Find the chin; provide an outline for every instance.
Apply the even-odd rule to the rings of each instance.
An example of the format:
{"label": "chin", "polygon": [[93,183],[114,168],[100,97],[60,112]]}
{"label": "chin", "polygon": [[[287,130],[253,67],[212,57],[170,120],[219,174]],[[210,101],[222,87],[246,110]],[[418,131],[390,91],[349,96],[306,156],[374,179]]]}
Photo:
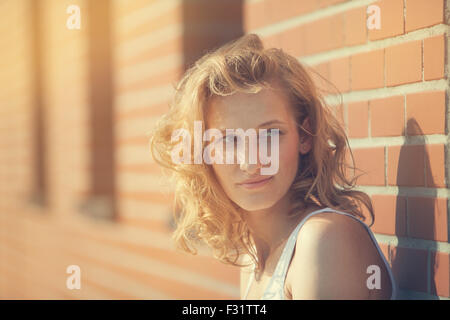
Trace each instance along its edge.
{"label": "chin", "polygon": [[257,211],[261,210],[268,209],[274,206],[277,202],[276,200],[268,201],[267,196],[265,199],[248,201],[244,201],[236,202],[242,209],[250,212],[253,211]]}

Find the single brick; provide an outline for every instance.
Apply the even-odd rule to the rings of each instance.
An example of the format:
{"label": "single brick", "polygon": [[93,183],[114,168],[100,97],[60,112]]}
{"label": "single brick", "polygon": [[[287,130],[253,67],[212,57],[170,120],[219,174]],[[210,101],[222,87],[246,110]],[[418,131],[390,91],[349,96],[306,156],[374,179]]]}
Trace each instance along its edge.
{"label": "single brick", "polygon": [[[384,0],[371,4],[379,6],[380,10],[380,16],[381,24],[380,29],[376,29],[368,30],[368,36],[370,40],[377,40],[395,36],[400,35],[404,33],[404,19],[403,4],[403,0]],[[368,15],[368,19],[370,18]]]}
{"label": "single brick", "polygon": [[348,103],[348,136],[351,138],[364,138],[368,136],[368,101],[362,101],[360,102]]}
{"label": "single brick", "polygon": [[426,187],[439,187],[444,188],[446,187],[445,178],[445,150],[443,144],[427,144],[426,147],[425,161],[426,167],[425,175],[426,179]]}
{"label": "single brick", "polygon": [[402,84],[417,82],[422,80],[422,41],[412,41],[409,42],[389,47],[385,49],[386,55],[386,86],[394,86]]}
{"label": "single brick", "polygon": [[344,19],[345,45],[348,46],[356,45],[366,43],[367,39],[366,14],[366,7],[362,7],[354,9],[345,12]]}
{"label": "single brick", "polygon": [[430,240],[442,241],[447,242],[448,239],[447,228],[448,223],[447,218],[447,199],[443,198],[423,197],[408,197],[408,209],[407,213],[408,229],[408,235],[411,237]]}
{"label": "single brick", "polygon": [[403,136],[405,131],[404,97],[403,96],[396,96],[392,97],[384,98],[370,101],[371,127],[371,136],[375,137],[384,136]]}
{"label": "single brick", "polygon": [[351,56],[351,90],[360,90],[369,89],[380,88],[384,86],[384,49],[362,53]]}
{"label": "single brick", "polygon": [[385,185],[384,147],[377,147],[375,148],[356,148],[352,149],[354,156],[355,162],[355,166],[360,170],[356,170],[355,174],[357,175],[361,174],[357,181],[358,185],[376,185],[381,186]]}
{"label": "single brick", "polygon": [[384,195],[373,195],[372,197],[375,216],[375,221],[372,230],[377,233],[401,236],[406,236],[406,198],[402,196]]}
{"label": "single brick", "polygon": [[330,50],[337,48],[342,47],[344,43],[344,27],[343,14],[337,14],[332,16],[328,17],[306,24],[306,32],[305,41],[306,51],[308,55]]}
{"label": "single brick", "polygon": [[441,35],[429,38],[424,40],[424,80],[431,80],[440,79],[444,77],[445,62],[445,39],[444,35]]}
{"label": "single brick", "polygon": [[405,24],[406,28],[406,32],[409,32],[418,29],[435,25],[444,22],[444,0],[406,0],[405,7],[406,5],[406,19]]}
{"label": "single brick", "polygon": [[432,91],[430,92],[421,92],[406,95],[407,134],[410,135],[435,134],[445,134],[445,91]]}
{"label": "single brick", "polygon": [[329,71],[330,81],[338,88],[340,92],[348,92],[350,88],[349,62],[349,57],[343,57],[345,58],[336,59],[329,62]]}
{"label": "single brick", "polygon": [[425,149],[424,145],[405,145],[403,146],[392,146],[388,147],[388,156],[387,173],[388,185],[394,186],[425,187],[424,166],[425,168],[424,159],[424,155]]}

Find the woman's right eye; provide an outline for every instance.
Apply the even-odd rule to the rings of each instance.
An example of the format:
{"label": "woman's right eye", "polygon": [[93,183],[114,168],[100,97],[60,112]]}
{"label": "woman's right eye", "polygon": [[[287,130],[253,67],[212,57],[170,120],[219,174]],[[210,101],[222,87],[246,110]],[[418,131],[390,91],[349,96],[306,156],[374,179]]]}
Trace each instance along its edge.
{"label": "woman's right eye", "polygon": [[228,135],[226,136],[222,139],[226,142],[235,142],[236,136],[234,135]]}

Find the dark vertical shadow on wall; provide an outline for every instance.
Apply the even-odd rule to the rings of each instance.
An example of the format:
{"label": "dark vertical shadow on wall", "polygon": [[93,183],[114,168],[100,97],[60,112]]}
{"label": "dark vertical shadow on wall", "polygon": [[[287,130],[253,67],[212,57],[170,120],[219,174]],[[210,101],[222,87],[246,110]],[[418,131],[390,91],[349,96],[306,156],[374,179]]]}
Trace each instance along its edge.
{"label": "dark vertical shadow on wall", "polygon": [[[423,136],[423,132],[415,119],[409,119],[407,125],[409,137],[414,135],[420,141],[416,148],[421,148],[424,156],[423,163],[424,167],[420,168],[412,167],[416,161],[412,161],[411,153],[405,149],[406,144],[402,146],[397,167],[397,183],[399,190],[397,199],[396,218],[396,234],[398,238],[398,245],[395,254],[391,257],[393,273],[401,293],[399,291],[399,299],[414,299],[415,297],[408,294],[407,290],[411,290],[419,292],[417,288],[423,288],[423,291],[432,295],[436,294],[436,286],[434,282],[434,275],[435,267],[432,259],[433,255],[437,248],[435,242],[428,248],[428,252],[413,248],[408,250],[401,249],[411,247],[409,238],[431,240],[436,236],[435,223],[435,204],[437,193],[432,187],[429,188],[430,192],[427,197],[421,196],[408,196],[408,194],[406,186],[412,177],[418,175],[424,175],[424,180],[427,186],[434,186],[429,156],[425,148],[426,142]],[[406,136],[406,132],[402,133]]]}
{"label": "dark vertical shadow on wall", "polygon": [[33,80],[33,90],[32,95],[33,99],[32,118],[32,137],[33,141],[32,145],[33,159],[33,177],[32,188],[29,200],[31,204],[42,206],[48,205],[47,192],[47,188],[45,154],[46,150],[45,139],[45,111],[42,99],[42,82],[43,76],[42,71],[42,64],[41,60],[42,56],[41,35],[41,18],[40,14],[41,0],[31,0],[30,5],[31,31],[32,65],[31,69]]}
{"label": "dark vertical shadow on wall", "polygon": [[243,0],[184,0],[183,3],[183,43],[184,63],[185,69],[189,68],[193,63],[207,51],[222,45],[243,35]]}
{"label": "dark vertical shadow on wall", "polygon": [[111,23],[110,19],[111,9],[110,0],[96,0],[88,1],[89,19],[89,28],[88,32],[89,42],[89,65],[90,115],[90,128],[91,132],[90,141],[91,169],[90,167],[91,189],[85,207],[90,215],[101,218],[116,219],[115,177],[114,138],[112,75],[112,64]]}

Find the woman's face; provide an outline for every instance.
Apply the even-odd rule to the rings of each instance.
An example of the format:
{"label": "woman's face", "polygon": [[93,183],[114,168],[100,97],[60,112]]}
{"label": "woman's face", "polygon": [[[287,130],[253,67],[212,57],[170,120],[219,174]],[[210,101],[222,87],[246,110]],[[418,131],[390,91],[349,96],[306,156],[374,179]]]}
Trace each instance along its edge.
{"label": "woman's face", "polygon": [[[228,129],[254,129],[259,136],[259,129],[279,129],[278,166],[277,172],[267,175],[261,175],[261,167],[270,167],[270,163],[262,165],[260,157],[257,155],[257,161],[249,161],[249,140],[245,138],[245,154],[241,161],[236,161],[232,164],[211,164],[217,178],[225,192],[232,201],[246,211],[253,211],[271,208],[287,194],[297,173],[299,157],[300,153],[308,153],[311,147],[311,138],[300,140],[296,125],[287,96],[279,90],[265,88],[255,94],[239,93],[223,97],[214,97],[209,103],[207,111],[206,124],[207,129],[214,128],[221,130]],[[268,149],[268,155],[273,156],[270,151],[270,143]],[[236,147],[234,151],[237,156],[238,152]],[[269,133],[268,142],[271,139]],[[259,154],[259,147],[256,153]],[[261,181],[256,183],[252,181]]]}

